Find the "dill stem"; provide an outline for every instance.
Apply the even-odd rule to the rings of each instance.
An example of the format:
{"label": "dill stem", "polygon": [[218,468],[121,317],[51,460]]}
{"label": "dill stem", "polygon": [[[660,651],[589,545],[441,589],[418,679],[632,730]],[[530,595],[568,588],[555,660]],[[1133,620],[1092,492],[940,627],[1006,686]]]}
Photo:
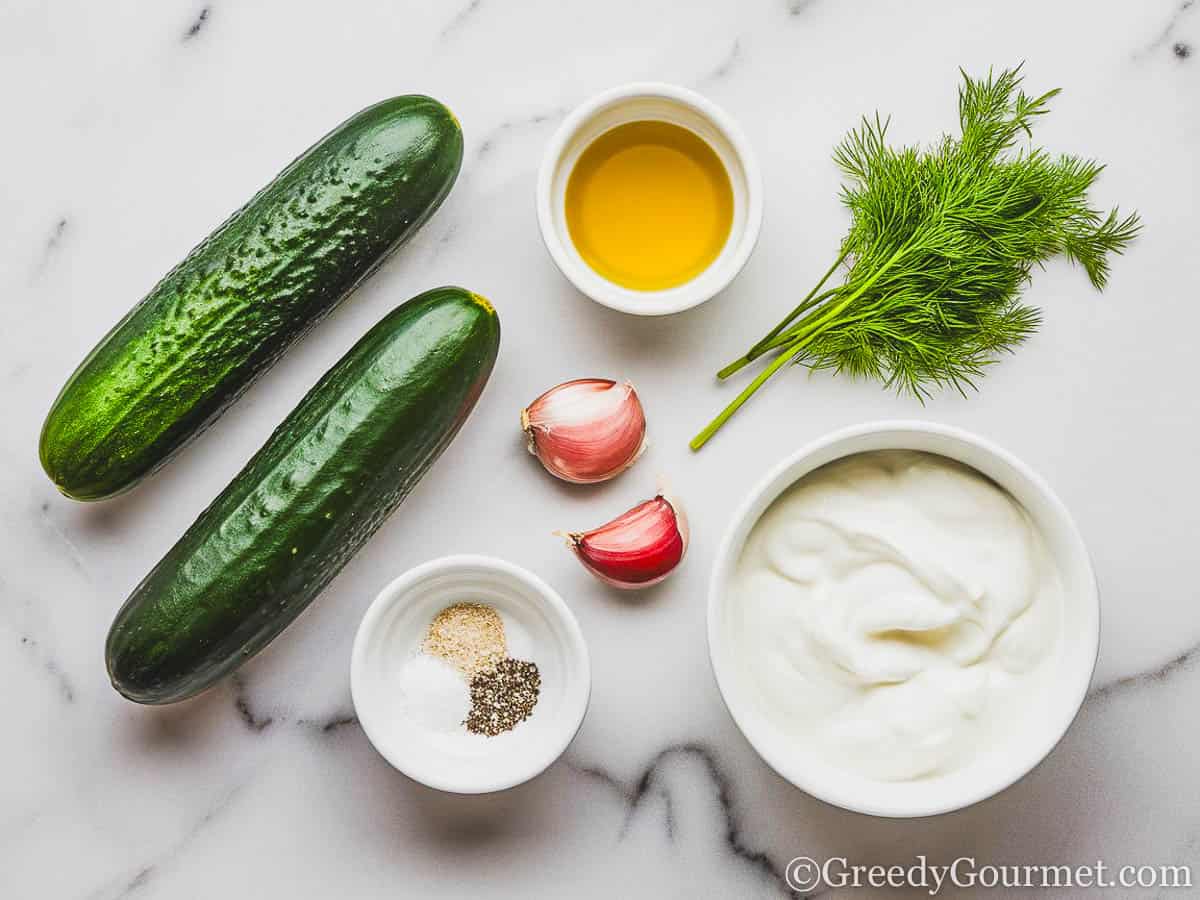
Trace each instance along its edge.
{"label": "dill stem", "polygon": [[774,328],[762,339],[753,346],[747,355],[752,360],[761,354],[761,347],[774,338],[788,326],[791,322],[812,305],[834,292],[830,291],[825,292],[818,297],[818,293],[827,280],[831,277],[849,253],[848,249],[843,249],[833,263],[798,305]]}
{"label": "dill stem", "polygon": [[[777,356],[703,429],[688,444],[693,451],[699,450],[758,389],[781,368],[801,353],[806,346],[826,328],[830,326],[845,309],[867,290],[906,253],[910,245],[906,243],[898,249],[852,292],[834,302],[828,303],[810,312],[787,333],[793,336],[790,344]],[[790,317],[784,324],[790,324]]]}
{"label": "dill stem", "polygon": [[812,312],[787,333],[797,340],[801,340],[805,343],[821,331],[842,313],[846,308],[874,285],[908,250],[910,245],[906,243],[898,249],[852,292],[834,302],[828,303]]}
{"label": "dill stem", "polygon": [[[693,438],[689,445],[693,451],[699,450],[758,389],[781,368],[796,357],[820,332],[826,323],[822,321],[827,309],[823,308],[810,313],[795,326],[798,333],[790,337],[788,346],[767,365],[704,429]],[[843,307],[849,300],[836,304],[839,308]]]}
{"label": "dill stem", "polygon": [[693,451],[699,450],[725,423],[776,371],[787,363],[803,349],[804,341],[797,341],[795,345],[773,359],[737,397],[700,432],[692,439],[689,445]]}
{"label": "dill stem", "polygon": [[788,319],[780,323],[772,334],[767,335],[753,346],[746,354],[718,371],[717,376],[722,380],[734,374],[770,350],[790,343],[795,338],[795,328],[788,331],[781,331],[785,325],[791,325],[796,316],[809,312],[813,308],[837,294],[845,285],[822,292],[815,296],[810,295],[805,301],[794,309]]}
{"label": "dill stem", "polygon": [[751,348],[744,356],[722,368],[717,374],[718,378],[723,379],[733,374],[750,362],[756,359],[770,347],[766,346],[772,341],[799,316],[807,310],[836,293],[838,289],[836,288],[818,294],[821,288],[847,257],[849,250],[844,249],[822,277],[796,307],[765,336],[755,344]]}

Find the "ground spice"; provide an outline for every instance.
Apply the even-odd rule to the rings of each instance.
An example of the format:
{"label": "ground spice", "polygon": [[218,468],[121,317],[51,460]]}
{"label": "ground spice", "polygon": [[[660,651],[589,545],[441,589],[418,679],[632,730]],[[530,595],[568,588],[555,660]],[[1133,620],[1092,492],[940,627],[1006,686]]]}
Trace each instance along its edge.
{"label": "ground spice", "polygon": [[465,722],[467,728],[471,733],[493,736],[510,730],[530,716],[538,700],[541,680],[537,665],[532,662],[506,658],[497,664],[493,670],[481,672],[473,677],[470,683],[471,709]]}
{"label": "ground spice", "polygon": [[429,626],[422,648],[426,653],[439,657],[453,665],[468,681],[483,672],[494,669],[508,654],[503,622],[498,612],[491,606],[475,603],[457,603],[445,608],[434,617]]}

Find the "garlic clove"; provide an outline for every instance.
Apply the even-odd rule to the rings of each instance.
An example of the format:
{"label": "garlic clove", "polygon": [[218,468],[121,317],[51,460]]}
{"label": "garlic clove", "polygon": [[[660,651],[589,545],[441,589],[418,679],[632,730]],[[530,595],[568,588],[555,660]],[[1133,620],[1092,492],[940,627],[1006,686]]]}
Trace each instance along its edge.
{"label": "garlic clove", "polygon": [[563,383],[542,394],[521,412],[521,425],[526,434],[528,448],[551,474],[568,482],[585,484],[609,480],[632,465],[645,449],[646,424],[643,408],[632,384],[605,379],[585,378]]}
{"label": "garlic clove", "polygon": [[686,517],[677,503],[661,494],[634,507],[606,524],[587,532],[576,532],[565,535],[569,546],[587,569],[607,584],[620,589],[639,589],[658,583],[674,571],[685,555],[689,538],[689,531]]}

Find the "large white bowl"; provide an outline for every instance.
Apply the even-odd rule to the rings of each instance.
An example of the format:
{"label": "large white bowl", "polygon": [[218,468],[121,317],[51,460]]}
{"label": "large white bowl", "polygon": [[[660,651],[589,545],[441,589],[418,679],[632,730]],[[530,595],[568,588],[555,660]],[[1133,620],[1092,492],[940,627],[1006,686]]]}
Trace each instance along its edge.
{"label": "large white bowl", "polygon": [[[763,214],[763,191],[761,175],[753,151],[737,124],[718,106],[692,90],[668,84],[647,82],[624,85],[604,92],[583,103],[568,116],[551,139],[543,157],[537,181],[536,205],[541,236],[556,265],[581,292],[604,306],[635,315],[656,316],[677,313],[703,303],[727,286],[743,267],[758,240]],[[600,276],[584,260],[570,239],[565,210],[565,196],[568,179],[581,154],[598,136],[620,125],[645,120],[670,122],[693,131],[713,148],[728,173],[733,193],[734,213],[729,236],[720,254],[704,272],[682,285],[660,291],[640,291],[623,287]]]}
{"label": "large white bowl", "polygon": [[[541,579],[519,566],[487,556],[459,555],[440,558],[415,567],[385,587],[365,613],[352,649],[351,691],[356,713],[367,737],[385,759],[404,774],[432,788],[454,793],[475,794],[503,790],[531,779],[556,761],[575,736],[584,718],[590,694],[590,670],[588,650],[575,617],[560,596]],[[540,697],[531,717],[509,732],[495,737],[431,732],[404,716],[397,703],[398,672],[419,647],[430,621],[442,609],[456,602],[476,602],[492,605],[519,634],[509,634],[509,654],[537,662],[541,679]]]}
{"label": "large white bowl", "polygon": [[[882,421],[846,428],[819,439],[786,458],[757,485],[736,512],[720,546],[713,569],[708,606],[708,642],[714,674],[724,701],[739,728],[763,759],[785,779],[819,799],[850,810],[878,816],[913,817],[943,813],[976,803],[1010,786],[1037,765],[1052,750],[1072,723],[1087,693],[1097,659],[1099,643],[1099,599],[1094,573],[1083,541],[1067,509],[1038,475],[1013,455],[981,437],[954,427],[916,421]],[[1039,702],[1052,704],[1047,715],[1030,719],[1029,732],[1015,736],[1008,751],[940,776],[908,782],[881,782],[839,768],[797,748],[796,741],[773,723],[735,659],[728,625],[733,598],[727,586],[751,529],[774,500],[806,474],[827,463],[852,454],[888,449],[925,451],[954,459],[988,476],[1021,503],[1042,532],[1062,576],[1064,591],[1063,629],[1055,694]]]}

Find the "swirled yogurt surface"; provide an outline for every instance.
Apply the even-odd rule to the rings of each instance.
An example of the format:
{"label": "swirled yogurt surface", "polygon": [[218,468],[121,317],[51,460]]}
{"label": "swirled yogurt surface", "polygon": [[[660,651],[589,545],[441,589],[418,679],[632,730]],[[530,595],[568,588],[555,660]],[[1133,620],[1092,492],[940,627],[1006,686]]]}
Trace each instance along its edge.
{"label": "swirled yogurt surface", "polygon": [[1053,689],[1054,659],[1061,638],[1063,609],[1061,580],[1043,538],[1023,507],[999,486],[972,469],[938,455],[906,451],[873,451],[848,457],[814,470],[774,501],[751,530],[732,578],[736,657],[760,700],[762,713],[806,750],[815,750],[833,764],[872,779],[898,782],[946,774],[1003,745],[1007,735],[1037,717],[1041,702]]}

